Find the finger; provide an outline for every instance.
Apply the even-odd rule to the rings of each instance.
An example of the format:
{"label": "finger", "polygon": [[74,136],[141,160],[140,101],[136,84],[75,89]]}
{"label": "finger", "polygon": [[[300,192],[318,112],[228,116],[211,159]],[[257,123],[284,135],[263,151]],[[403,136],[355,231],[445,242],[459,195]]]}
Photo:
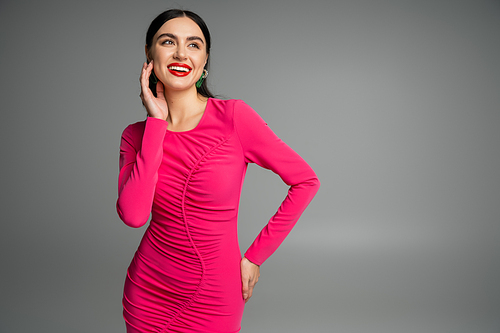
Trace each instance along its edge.
{"label": "finger", "polygon": [[242,280],[243,287],[242,288],[243,299],[247,300],[249,293],[248,279],[244,277]]}
{"label": "finger", "polygon": [[154,98],[153,94],[150,88],[149,87],[149,78],[153,68],[153,66],[152,62],[148,63],[150,64],[144,63],[143,69],[141,73],[141,97],[143,101],[144,102],[145,102]]}
{"label": "finger", "polygon": [[249,284],[248,289],[248,295],[247,299],[250,299],[252,297],[253,291],[253,286],[250,286]]}
{"label": "finger", "polygon": [[143,68],[141,72],[140,82],[141,84],[141,89],[145,90],[146,92],[149,87],[149,77],[151,73],[153,66],[151,61],[148,65],[146,62],[143,64]]}
{"label": "finger", "polygon": [[157,98],[164,99],[165,99],[164,94],[164,87],[162,82],[160,81],[158,81],[156,85],[156,88]]}
{"label": "finger", "polygon": [[142,67],[141,72],[139,79],[139,80],[142,86],[142,84],[144,75],[146,71],[148,64],[145,62],[144,62]]}
{"label": "finger", "polygon": [[251,279],[250,278],[248,285],[248,298],[251,298],[253,294],[253,290],[255,285],[255,282]]}
{"label": "finger", "polygon": [[252,296],[253,292],[253,287],[251,281],[248,285],[248,293],[246,298],[245,299],[245,303],[249,301]]}
{"label": "finger", "polygon": [[147,65],[148,64],[144,63],[142,68],[139,80],[140,81],[141,93],[141,98],[143,98],[143,96],[146,90],[145,87],[145,78],[147,70]]}
{"label": "finger", "polygon": [[141,86],[149,87],[149,75],[151,75],[151,71],[153,67],[152,62],[149,63],[149,64],[145,62],[142,66],[141,77],[140,82],[141,80]]}

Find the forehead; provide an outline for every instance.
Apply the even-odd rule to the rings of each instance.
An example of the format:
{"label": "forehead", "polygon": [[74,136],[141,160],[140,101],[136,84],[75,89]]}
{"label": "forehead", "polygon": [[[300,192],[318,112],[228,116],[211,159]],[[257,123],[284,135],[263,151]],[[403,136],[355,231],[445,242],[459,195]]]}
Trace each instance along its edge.
{"label": "forehead", "polygon": [[170,33],[175,35],[182,39],[182,38],[195,36],[200,37],[204,42],[205,40],[203,33],[198,25],[194,21],[187,17],[178,17],[165,22],[163,25],[157,32],[155,35],[155,38],[162,34],[166,33]]}

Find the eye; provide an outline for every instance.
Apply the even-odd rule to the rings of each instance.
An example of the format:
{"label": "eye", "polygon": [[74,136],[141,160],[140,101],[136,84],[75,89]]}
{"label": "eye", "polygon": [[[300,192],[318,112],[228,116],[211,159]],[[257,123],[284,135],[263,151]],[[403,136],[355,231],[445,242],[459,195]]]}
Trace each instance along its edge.
{"label": "eye", "polygon": [[162,44],[167,45],[173,45],[174,44],[172,40],[168,40],[168,39],[164,41],[163,40]]}
{"label": "eye", "polygon": [[194,48],[200,49],[199,45],[196,43],[192,43],[188,45],[191,47],[195,47]]}

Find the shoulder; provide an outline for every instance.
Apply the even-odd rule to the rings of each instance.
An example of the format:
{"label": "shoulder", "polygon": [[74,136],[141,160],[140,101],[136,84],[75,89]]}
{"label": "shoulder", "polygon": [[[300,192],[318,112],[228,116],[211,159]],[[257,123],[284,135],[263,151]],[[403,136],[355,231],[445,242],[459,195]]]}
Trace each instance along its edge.
{"label": "shoulder", "polygon": [[125,128],[123,132],[123,136],[129,136],[142,135],[144,131],[146,123],[146,120],[142,120],[144,121],[139,121],[135,123],[129,125]]}
{"label": "shoulder", "polygon": [[233,112],[233,116],[235,123],[242,125],[246,127],[254,125],[268,125],[255,110],[250,106],[242,100],[234,100]]}
{"label": "shoulder", "polygon": [[217,108],[223,109],[227,109],[242,108],[249,107],[243,100],[239,99],[226,99],[210,98],[210,100],[213,106]]}
{"label": "shoulder", "polygon": [[140,145],[144,132],[146,123],[146,119],[129,125],[125,128],[122,134],[122,140],[125,141],[134,146]]}
{"label": "shoulder", "polygon": [[238,100],[232,99],[227,99],[210,98],[210,103],[215,110],[219,113],[226,114],[230,114],[235,104]]}
{"label": "shoulder", "polygon": [[241,99],[232,99],[222,100],[224,99],[211,98],[212,104],[219,114],[223,115],[232,119],[235,118],[242,118],[240,117],[247,118],[247,117],[254,118],[260,118],[256,111],[247,104]]}

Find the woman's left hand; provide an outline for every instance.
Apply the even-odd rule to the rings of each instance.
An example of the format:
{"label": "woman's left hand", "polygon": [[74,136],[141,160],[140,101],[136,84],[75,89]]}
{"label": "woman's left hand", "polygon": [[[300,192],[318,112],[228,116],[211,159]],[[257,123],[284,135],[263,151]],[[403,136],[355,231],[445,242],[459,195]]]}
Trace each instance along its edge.
{"label": "woman's left hand", "polygon": [[260,266],[250,262],[247,258],[243,257],[240,264],[241,268],[242,288],[242,293],[245,303],[252,297],[253,289],[255,285],[258,281],[260,274]]}

